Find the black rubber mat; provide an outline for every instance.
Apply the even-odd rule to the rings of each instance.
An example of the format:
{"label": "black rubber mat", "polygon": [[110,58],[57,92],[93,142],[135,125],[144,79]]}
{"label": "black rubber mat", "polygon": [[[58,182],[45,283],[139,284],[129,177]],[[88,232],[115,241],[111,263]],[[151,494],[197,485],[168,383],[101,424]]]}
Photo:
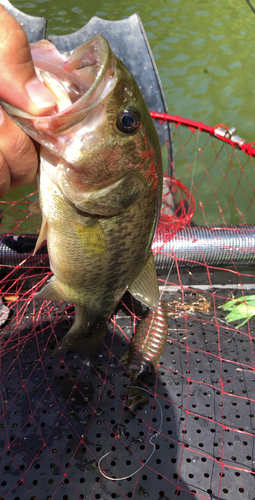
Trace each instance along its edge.
{"label": "black rubber mat", "polygon": [[[47,500],[131,498],[138,499],[143,498],[171,500],[175,498],[192,499],[254,499],[254,402],[255,375],[253,368],[253,339],[247,328],[237,331],[225,323],[223,311],[215,309],[221,301],[220,294],[206,295],[206,303],[200,292],[189,291],[184,293],[184,303],[179,292],[165,294],[164,298],[168,305],[169,325],[168,340],[162,356],[157,374],[147,372],[139,378],[143,394],[148,397],[149,402],[131,411],[126,404],[129,376],[120,359],[127,349],[133,329],[133,315],[128,315],[126,307],[120,307],[110,322],[104,349],[94,365],[82,361],[77,354],[69,353],[62,359],[51,355],[57,341],[69,327],[69,317],[73,312],[73,307],[58,309],[58,316],[52,316],[52,322],[38,322],[36,329],[31,330],[29,316],[35,314],[32,301],[26,316],[26,327],[20,327],[17,350],[8,342],[1,356],[0,481],[0,496],[8,500]],[[101,468],[107,476],[127,479],[112,482],[101,475],[97,462],[112,449],[111,454],[102,459]],[[152,453],[154,444],[156,450],[140,472],[130,477]]]}

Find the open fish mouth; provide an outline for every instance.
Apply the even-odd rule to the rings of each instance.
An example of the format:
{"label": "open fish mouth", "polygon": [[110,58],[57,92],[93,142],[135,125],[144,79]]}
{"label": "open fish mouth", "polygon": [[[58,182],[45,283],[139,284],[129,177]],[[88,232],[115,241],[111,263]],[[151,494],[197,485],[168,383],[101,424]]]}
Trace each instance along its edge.
{"label": "open fish mouth", "polygon": [[31,45],[31,53],[38,77],[55,95],[57,102],[57,108],[48,116],[36,117],[19,109],[0,99],[0,103],[4,108],[25,130],[29,129],[32,136],[41,143],[45,144],[42,132],[38,138],[38,132],[43,131],[47,134],[61,134],[82,121],[97,106],[109,95],[116,83],[115,58],[106,39],[101,35],[97,35],[75,49],[69,57],[60,53],[52,43],[46,40],[42,40]]}

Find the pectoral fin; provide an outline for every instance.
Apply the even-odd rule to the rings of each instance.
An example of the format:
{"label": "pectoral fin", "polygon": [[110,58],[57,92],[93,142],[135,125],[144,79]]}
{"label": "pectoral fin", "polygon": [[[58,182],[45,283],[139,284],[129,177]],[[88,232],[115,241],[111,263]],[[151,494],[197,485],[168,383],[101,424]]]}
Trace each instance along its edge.
{"label": "pectoral fin", "polygon": [[145,265],[140,273],[136,279],[129,288],[131,295],[147,306],[154,311],[158,308],[159,294],[158,281],[157,277],[155,264],[152,252],[151,250]]}
{"label": "pectoral fin", "polygon": [[52,277],[49,282],[45,285],[43,289],[36,293],[34,297],[36,299],[44,300],[61,301],[67,301],[67,299],[62,293],[57,284],[57,282],[55,276],[52,276]]}
{"label": "pectoral fin", "polygon": [[34,256],[35,254],[41,245],[43,241],[47,239],[47,236],[48,224],[46,219],[43,215],[42,222],[42,223],[40,231],[36,244],[33,254]]}
{"label": "pectoral fin", "polygon": [[86,222],[81,223],[79,222],[74,222],[74,226],[79,240],[81,249],[88,254],[90,254],[96,258],[100,258],[106,255],[108,251],[106,239],[102,228],[97,219],[91,218],[86,218]]}

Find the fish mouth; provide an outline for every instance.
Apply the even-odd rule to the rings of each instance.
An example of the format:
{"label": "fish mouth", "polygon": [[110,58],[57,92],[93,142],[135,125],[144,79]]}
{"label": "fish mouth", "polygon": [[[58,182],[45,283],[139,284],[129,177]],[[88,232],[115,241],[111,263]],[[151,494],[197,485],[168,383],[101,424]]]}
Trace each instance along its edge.
{"label": "fish mouth", "polygon": [[101,35],[97,35],[72,51],[70,58],[59,53],[52,43],[46,40],[32,44],[31,49],[32,56],[38,77],[55,96],[57,101],[57,107],[50,115],[37,117],[21,110],[0,99],[0,103],[4,108],[19,124],[23,128],[33,137],[44,145],[43,132],[47,134],[61,134],[80,122],[109,95],[116,83],[116,60],[106,39]]}
{"label": "fish mouth", "polygon": [[[114,68],[111,60],[112,53],[109,45],[106,39],[101,35],[97,35],[73,51],[68,60],[64,62],[63,68],[65,72],[73,77],[70,83],[74,83],[74,87],[67,88],[70,94],[73,89],[74,91],[71,98],[72,102],[79,100],[81,106],[83,101],[89,101],[90,97],[95,94],[103,79],[107,76],[114,77]],[[63,84],[65,85],[65,79],[63,74]]]}
{"label": "fish mouth", "polygon": [[[59,112],[51,116],[50,130],[56,133],[60,133],[80,122],[97,106],[107,97],[114,87],[116,83],[116,65],[115,58],[106,39],[101,35],[97,35],[73,51],[71,55],[63,64],[63,71],[60,77],[61,82],[65,89],[70,99],[70,105],[62,108],[58,93],[55,93],[59,108]],[[50,86],[45,82],[53,93],[55,87],[53,82]]]}

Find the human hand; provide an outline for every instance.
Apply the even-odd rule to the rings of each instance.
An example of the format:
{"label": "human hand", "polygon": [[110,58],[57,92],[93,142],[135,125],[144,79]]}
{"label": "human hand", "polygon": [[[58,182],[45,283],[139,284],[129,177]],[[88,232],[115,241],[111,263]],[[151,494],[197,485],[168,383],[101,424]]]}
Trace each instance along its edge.
{"label": "human hand", "polygon": [[[0,97],[15,106],[29,113],[39,116],[50,113],[56,104],[55,98],[51,92],[43,85],[37,77],[35,71],[26,34],[17,21],[0,4],[0,55]],[[33,142],[25,132],[21,130],[15,122],[0,108],[0,197],[3,197],[11,187],[28,184],[35,178],[38,167],[38,155]]]}

